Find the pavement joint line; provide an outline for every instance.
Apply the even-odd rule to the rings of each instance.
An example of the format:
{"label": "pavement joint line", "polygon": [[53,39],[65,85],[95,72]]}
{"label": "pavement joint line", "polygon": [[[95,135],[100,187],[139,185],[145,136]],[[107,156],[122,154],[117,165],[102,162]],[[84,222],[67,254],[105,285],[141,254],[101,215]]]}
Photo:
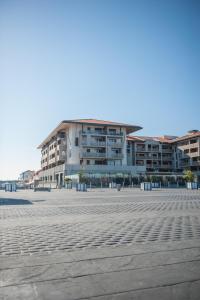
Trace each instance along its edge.
{"label": "pavement joint line", "polygon": [[[54,281],[52,282],[58,282],[64,280],[76,279],[77,278],[89,277],[97,275],[110,274],[114,273],[118,273],[126,271],[132,271],[139,270],[143,271],[148,270],[153,270],[156,268],[161,268],[167,266],[173,265],[177,265],[194,262],[200,261],[199,259],[197,260],[185,261],[174,263],[165,264],[159,265],[154,265],[147,267],[141,267],[143,268],[138,267],[134,268],[129,268],[114,270],[110,271],[98,272],[88,274],[74,275],[76,276],[70,275],[66,277],[55,278],[40,280],[31,281],[26,283],[22,282],[22,283],[13,284],[1,286],[0,285],[0,289],[6,287],[16,286],[20,286],[24,284],[42,283]],[[38,275],[38,274],[37,275],[33,275],[30,277],[34,277]],[[200,276],[199,279],[197,280],[200,280]],[[46,272],[46,271],[47,270],[43,271]],[[50,264],[49,267],[50,269]]]}
{"label": "pavement joint line", "polygon": [[[173,249],[168,249],[156,251],[152,251],[129,254],[121,255],[108,256],[91,258],[83,259],[80,260],[64,261],[56,263],[52,263],[51,265],[68,264],[81,262],[88,261],[102,260],[112,258],[128,257],[137,256],[153,253],[153,254],[157,253],[170,252],[195,249],[200,249],[200,245],[199,247],[189,247]],[[34,267],[45,266],[50,264],[48,263],[44,263],[46,264],[38,264],[22,266],[10,268],[1,268],[0,266],[0,271],[13,269],[17,269]],[[14,256],[13,254],[12,258],[22,258],[27,257],[26,255],[21,256],[23,255]],[[64,253],[61,251],[60,251],[60,252]],[[47,256],[45,255],[44,255],[45,257]],[[51,253],[50,255],[52,255]],[[9,257],[8,258],[9,260]]]}
{"label": "pavement joint line", "polygon": [[93,296],[90,296],[86,298],[84,297],[75,298],[67,299],[68,300],[87,300],[101,297],[108,296],[119,295],[131,292],[143,291],[144,290],[149,290],[161,288],[170,287],[179,285],[187,283],[199,282],[200,281],[200,277],[199,279],[184,281],[174,283],[170,284],[156,285],[158,286],[146,287],[142,288],[130,289],[129,290],[115,293],[111,293],[101,294]]}

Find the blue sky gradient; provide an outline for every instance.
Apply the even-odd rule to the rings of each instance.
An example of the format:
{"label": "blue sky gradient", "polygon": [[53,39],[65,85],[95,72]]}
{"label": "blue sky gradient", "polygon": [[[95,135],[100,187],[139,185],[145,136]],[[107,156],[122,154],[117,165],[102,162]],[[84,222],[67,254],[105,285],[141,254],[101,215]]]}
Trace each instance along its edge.
{"label": "blue sky gradient", "polygon": [[12,0],[0,0],[0,88],[1,112],[0,179],[17,178],[21,171],[40,168],[40,151],[35,148],[62,119],[97,118],[141,125],[144,129],[136,134],[145,135],[161,135],[165,134],[180,135],[191,129],[199,129],[200,101],[200,0],[134,0],[130,1],[124,0],[78,0],[64,1],[36,0],[32,1]]}

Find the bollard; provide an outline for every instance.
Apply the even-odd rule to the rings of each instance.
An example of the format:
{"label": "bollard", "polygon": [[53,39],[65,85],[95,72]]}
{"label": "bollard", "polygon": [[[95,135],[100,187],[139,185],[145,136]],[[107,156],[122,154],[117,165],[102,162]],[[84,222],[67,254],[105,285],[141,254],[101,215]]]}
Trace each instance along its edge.
{"label": "bollard", "polygon": [[152,186],[151,182],[142,182],[140,188],[141,190],[145,191],[148,190],[146,191],[151,191],[152,190]]}
{"label": "bollard", "polygon": [[198,183],[196,182],[187,182],[187,189],[198,189]]}
{"label": "bollard", "polygon": [[120,191],[121,189],[121,184],[117,184],[117,191]]}

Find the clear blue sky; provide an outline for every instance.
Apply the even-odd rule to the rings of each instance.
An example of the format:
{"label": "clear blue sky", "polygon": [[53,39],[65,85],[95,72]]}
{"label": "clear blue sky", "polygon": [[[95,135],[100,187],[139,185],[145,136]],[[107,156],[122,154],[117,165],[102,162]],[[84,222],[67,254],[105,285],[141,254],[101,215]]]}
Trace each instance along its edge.
{"label": "clear blue sky", "polygon": [[200,129],[200,100],[200,1],[196,0],[119,0],[79,0],[63,1],[39,0],[25,1],[0,0],[0,97],[1,101],[0,134],[0,179],[17,178],[19,173],[27,169],[40,169],[40,151],[35,148],[62,119],[95,118],[124,122],[141,126],[145,129],[137,133],[143,135],[161,135],[165,134],[182,135],[189,129]]}

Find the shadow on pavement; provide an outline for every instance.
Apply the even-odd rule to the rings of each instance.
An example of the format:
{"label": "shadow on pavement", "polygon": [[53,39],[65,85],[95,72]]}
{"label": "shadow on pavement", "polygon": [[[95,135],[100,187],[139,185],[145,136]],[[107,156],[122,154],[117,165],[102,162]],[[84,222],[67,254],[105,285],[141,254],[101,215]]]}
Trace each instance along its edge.
{"label": "shadow on pavement", "polygon": [[28,200],[23,199],[9,198],[0,198],[0,206],[3,205],[32,205],[32,202]]}

